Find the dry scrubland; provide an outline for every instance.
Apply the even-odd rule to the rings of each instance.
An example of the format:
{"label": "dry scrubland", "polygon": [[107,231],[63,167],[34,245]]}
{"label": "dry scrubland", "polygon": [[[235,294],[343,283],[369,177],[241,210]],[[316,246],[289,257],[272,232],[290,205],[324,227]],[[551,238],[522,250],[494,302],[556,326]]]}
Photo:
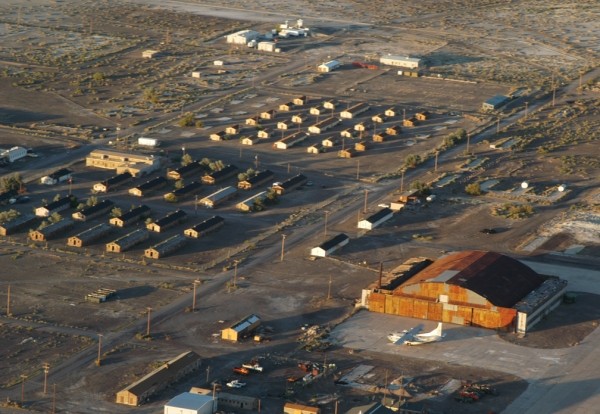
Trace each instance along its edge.
{"label": "dry scrubland", "polygon": [[[361,288],[375,279],[380,261],[388,270],[410,257],[461,249],[486,249],[515,254],[540,254],[582,246],[580,253],[597,257],[600,165],[596,156],[600,127],[599,102],[593,79],[517,122],[488,133],[466,151],[464,137],[456,142],[447,139],[460,128],[473,131],[495,121],[495,116],[479,113],[480,102],[496,94],[521,93],[500,116],[514,116],[556,87],[563,86],[598,65],[600,46],[596,2],[402,1],[292,2],[282,11],[269,2],[255,3],[249,12],[246,2],[231,1],[221,9],[222,2],[104,1],[5,1],[0,5],[2,45],[0,49],[0,146],[28,145],[49,160],[98,142],[119,137],[150,134],[164,139],[170,167],[177,167],[182,144],[197,158],[209,157],[251,167],[256,154],[281,177],[290,172],[305,171],[316,184],[252,217],[251,224],[230,207],[220,210],[233,224],[214,240],[199,241],[157,264],[140,259],[142,248],[123,255],[102,255],[102,242],[78,254],[64,247],[64,239],[34,246],[22,234],[0,242],[1,283],[12,287],[12,318],[3,318],[0,325],[2,366],[0,395],[16,399],[21,374],[27,375],[27,406],[34,411],[48,411],[52,401],[38,392],[42,362],[56,366],[80,350],[91,362],[99,331],[118,338],[104,350],[102,368],[78,361],[74,371],[64,368],[56,377],[60,406],[78,413],[81,401],[92,401],[106,412],[129,412],[111,403],[115,391],[176,353],[191,347],[209,358],[215,377],[227,377],[233,365],[253,355],[268,356],[274,402],[285,392],[282,384],[298,359],[323,357],[297,351],[296,339],[303,324],[335,325],[347,317]],[[270,147],[274,139],[242,153],[238,140],[215,143],[207,141],[208,133],[300,94],[338,98],[346,104],[368,100],[375,106],[369,116],[393,103],[410,114],[428,108],[433,119],[359,157],[361,181],[356,180],[358,162],[336,158],[337,149],[311,158],[304,147],[276,153]],[[502,385],[502,396],[483,405],[462,405],[440,397],[431,402],[434,409],[463,412],[500,411],[526,388],[523,381],[510,375],[405,359],[388,374],[413,376],[414,389],[429,398],[452,379],[483,380]],[[310,39],[282,41],[283,54],[264,54],[226,45],[220,37],[242,27],[267,31],[287,19],[303,18],[314,31]],[[384,226],[366,235],[356,230],[356,220],[398,196],[400,172],[406,172],[405,190],[414,182],[429,185],[439,200],[401,213]],[[273,341],[267,345],[225,345],[213,335],[250,310],[258,313],[274,328]],[[550,348],[578,342],[597,325],[597,310],[587,295],[579,310],[591,316],[586,320],[575,320],[569,333],[565,323],[548,324],[525,345]],[[366,70],[350,68],[352,61],[372,61],[382,53],[422,55],[430,68],[424,74],[438,78],[398,78],[394,69]],[[354,240],[332,260],[308,261],[307,250],[325,239],[324,214],[343,210],[356,205],[343,219],[328,224],[327,235],[345,231]],[[91,182],[108,177],[75,163],[75,190],[81,198],[88,197]],[[151,342],[142,339],[147,306],[183,310],[155,323]],[[84,295],[100,287],[118,288],[118,298],[101,305],[84,302]],[[281,234],[311,229],[307,237],[287,246],[285,262],[279,263]],[[369,395],[328,385],[322,400],[343,392],[345,403],[369,400]],[[336,348],[330,355],[344,371],[356,365],[361,357]],[[56,167],[40,159],[11,167],[7,172],[41,172]],[[314,66],[332,57],[347,64],[342,70],[325,75],[315,73]],[[373,382],[384,382],[391,362],[381,355],[366,355],[378,364]],[[198,313],[188,312],[193,279],[201,279]],[[182,113],[201,116],[202,128],[177,126]],[[33,184],[28,187],[36,204],[56,191]],[[171,390],[138,412],[157,412]],[[298,401],[315,402],[314,390],[296,389]],[[140,57],[145,48],[164,51],[159,58],[147,60]],[[487,188],[478,197],[464,193],[469,183]],[[328,275],[335,275],[333,299],[327,300]],[[238,284],[233,289],[231,278],[235,260],[240,268]],[[172,208],[157,197],[152,202],[161,213]],[[226,73],[214,68],[213,60],[227,61]],[[500,151],[489,146],[499,141],[513,145]],[[364,190],[371,191],[368,208],[362,209]],[[196,67],[204,74],[200,81],[189,76]],[[557,195],[557,185],[568,183],[565,195]],[[480,233],[483,227],[499,230],[494,236]],[[532,183],[526,192],[518,189],[524,179]],[[437,171],[432,167],[436,151],[441,155]],[[184,385],[205,385],[196,377]],[[248,388],[261,393],[258,380]],[[132,198],[117,196],[124,207]],[[182,206],[194,214],[190,201]],[[326,136],[311,137],[310,145]],[[32,205],[15,207],[28,212]]]}

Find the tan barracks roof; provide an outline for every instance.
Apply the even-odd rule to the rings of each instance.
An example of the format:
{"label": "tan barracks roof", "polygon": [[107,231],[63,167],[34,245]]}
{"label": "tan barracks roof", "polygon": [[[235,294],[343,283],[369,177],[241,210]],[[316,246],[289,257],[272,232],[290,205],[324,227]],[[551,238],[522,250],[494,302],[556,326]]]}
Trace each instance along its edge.
{"label": "tan barracks roof", "polygon": [[516,260],[498,253],[481,251],[465,251],[447,255],[439,259],[415,275],[403,284],[399,289],[405,286],[425,282],[433,283],[438,282],[458,286],[472,291],[484,297],[494,305],[508,308],[512,307],[520,300],[543,283],[546,277],[538,274],[530,268]]}

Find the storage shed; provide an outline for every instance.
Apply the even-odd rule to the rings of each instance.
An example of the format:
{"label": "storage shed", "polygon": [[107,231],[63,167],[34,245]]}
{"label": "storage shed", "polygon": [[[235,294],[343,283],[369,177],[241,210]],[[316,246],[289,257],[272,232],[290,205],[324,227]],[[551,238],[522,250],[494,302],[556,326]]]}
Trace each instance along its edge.
{"label": "storage shed", "polygon": [[71,196],[67,196],[61,198],[46,205],[35,209],[35,215],[39,217],[48,217],[54,213],[63,211],[71,207],[71,203],[73,202],[74,198]]}
{"label": "storage shed", "polygon": [[556,306],[566,288],[566,282],[557,278],[540,275],[519,261],[495,252],[473,251],[465,251],[447,255],[437,260],[405,281],[391,292],[381,292],[376,289],[368,295],[368,308],[372,311],[437,321],[495,329],[512,330],[521,329],[523,333],[537,320]]}
{"label": "storage shed", "polygon": [[105,236],[113,231],[113,227],[112,227],[106,223],[101,223],[78,234],[74,236],[68,238],[67,244],[68,246],[77,247],[81,248],[89,245],[93,242]]}
{"label": "storage shed", "polygon": [[100,216],[108,212],[113,208],[114,204],[111,200],[105,199],[92,206],[87,207],[79,211],[72,214],[72,219],[79,221],[86,221],[93,218]]}
{"label": "storage shed", "polygon": [[74,226],[74,222],[69,218],[65,218],[59,221],[48,225],[40,229],[32,231],[29,234],[30,239],[36,241],[45,241],[49,240],[58,236],[64,236],[64,232]]}
{"label": "storage shed", "polygon": [[225,220],[221,217],[216,215],[192,227],[184,230],[184,235],[192,238],[199,238],[211,232],[215,231],[219,228],[224,225]]}
{"label": "storage shed", "polygon": [[0,236],[7,236],[15,233],[24,228],[33,227],[37,223],[39,219],[35,216],[30,214],[25,214],[4,223],[0,224]]}
{"label": "storage shed", "polygon": [[237,192],[237,188],[230,186],[221,189],[205,197],[198,201],[198,203],[208,208],[214,208],[220,204],[231,198],[236,196]]}
{"label": "storage shed", "polygon": [[146,225],[146,228],[150,231],[159,233],[169,228],[177,225],[184,221],[188,217],[184,210],[178,210],[168,213],[167,215],[153,222]]}
{"label": "storage shed", "polygon": [[384,56],[380,57],[380,63],[383,64],[393,66],[397,66],[412,69],[419,68],[422,59],[416,58],[412,58],[407,56],[389,55]]}
{"label": "storage shed", "polygon": [[64,168],[56,171],[52,173],[47,176],[42,177],[40,180],[41,184],[48,185],[54,185],[63,182],[67,181],[72,178],[72,171],[68,169]]}
{"label": "storage shed", "polygon": [[201,363],[201,359],[199,355],[192,351],[188,351],[183,353],[159,367],[139,380],[130,385],[116,394],[116,403],[133,406],[137,406],[148,400],[153,395],[165,388],[180,380],[187,375],[198,369]]}
{"label": "storage shed", "polygon": [[297,174],[299,175],[294,176],[283,182],[274,184],[272,188],[278,195],[282,195],[307,183],[307,177],[301,174]]}
{"label": "storage shed", "polygon": [[136,207],[118,217],[114,217],[109,220],[110,224],[117,227],[124,227],[133,223],[141,220],[147,217],[149,217],[151,210],[148,206],[143,205]]}
{"label": "storage shed", "polygon": [[223,330],[221,335],[222,339],[231,341],[236,342],[252,334],[261,324],[261,318],[254,314],[250,314],[227,328]]}
{"label": "storage shed", "polygon": [[497,95],[489,99],[482,104],[482,110],[486,111],[490,111],[495,110],[501,107],[507,103],[510,99],[508,96],[501,95]]}
{"label": "storage shed", "polygon": [[237,166],[231,165],[227,165],[220,170],[212,172],[202,177],[202,183],[206,185],[214,185],[223,181],[237,174],[238,170]]}
{"label": "storage shed", "polygon": [[183,234],[177,234],[145,250],[144,255],[148,258],[154,259],[158,259],[162,258],[179,249],[185,245],[189,241]]}
{"label": "storage shed", "polygon": [[104,181],[97,183],[93,185],[93,192],[107,192],[113,190],[126,183],[132,180],[133,176],[130,172],[123,172],[112,177]]}
{"label": "storage shed", "polygon": [[318,72],[325,72],[323,73],[331,72],[337,69],[341,66],[340,62],[336,60],[332,60],[323,63],[318,66],[317,69]]}
{"label": "storage shed", "polygon": [[337,235],[318,246],[311,249],[311,255],[318,257],[325,257],[329,255],[338,249],[348,244],[350,239],[347,235],[341,233]]}
{"label": "storage shed", "polygon": [[355,104],[354,106],[348,108],[340,113],[340,117],[343,118],[347,119],[351,119],[369,110],[370,109],[370,105],[366,102],[362,102],[362,103]]}
{"label": "storage shed", "polygon": [[393,217],[393,211],[389,208],[382,208],[381,210],[365,219],[358,222],[358,228],[362,229],[371,230]]}
{"label": "storage shed", "polygon": [[125,235],[107,244],[106,245],[106,251],[109,252],[121,253],[133,247],[134,246],[143,242],[149,238],[149,232],[145,229],[138,229]]}

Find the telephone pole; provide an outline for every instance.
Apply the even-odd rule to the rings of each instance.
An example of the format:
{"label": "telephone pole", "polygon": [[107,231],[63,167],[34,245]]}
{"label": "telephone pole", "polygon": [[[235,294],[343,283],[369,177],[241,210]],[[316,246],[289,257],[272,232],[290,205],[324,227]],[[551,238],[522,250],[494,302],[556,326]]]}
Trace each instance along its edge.
{"label": "telephone pole", "polygon": [[331,293],[332,281],[332,277],[330,273],[328,285],[328,289],[327,300],[330,300],[331,298]]}
{"label": "telephone pole", "polygon": [[285,241],[286,235],[284,234],[282,234],[281,255],[280,260],[282,262],[283,262],[284,256]]}
{"label": "telephone pole", "polygon": [[7,311],[6,313],[8,317],[12,316],[12,314],[10,308],[10,298],[11,290],[11,286],[9,283],[7,293],[7,304],[6,309],[7,307]]}
{"label": "telephone pole", "polygon": [[238,260],[234,260],[234,272],[233,283],[233,287],[236,288],[237,286],[237,276],[238,262],[239,262]]}
{"label": "telephone pole", "polygon": [[436,150],[435,157],[434,171],[437,172],[438,164],[438,158],[439,152],[437,151]]}
{"label": "telephone pole", "polygon": [[366,213],[367,211],[367,206],[368,194],[368,190],[365,189],[364,206],[363,213]]}
{"label": "telephone pole", "polygon": [[151,307],[147,307],[147,327],[146,336],[149,337],[150,337],[150,322],[151,312],[152,308]]}
{"label": "telephone pole", "polygon": [[103,334],[98,333],[98,353],[96,363],[97,367],[101,365],[101,352],[102,340]]}
{"label": "telephone pole", "polygon": [[44,363],[43,365],[44,373],[44,377],[43,394],[46,395],[47,393],[47,379],[49,371],[50,366],[48,363]]}
{"label": "telephone pole", "polygon": [[24,386],[25,380],[27,377],[26,375],[22,374],[20,375],[21,379],[21,406],[25,405],[24,404]]}
{"label": "telephone pole", "polygon": [[193,295],[192,308],[192,312],[195,312],[196,310],[196,291],[197,285],[201,283],[201,282],[197,279],[193,281]]}
{"label": "telephone pole", "polygon": [[467,132],[467,150],[466,148],[467,155],[470,155],[470,133]]}
{"label": "telephone pole", "polygon": [[327,229],[328,219],[329,211],[327,210],[324,211],[325,215],[324,232],[325,237],[327,237]]}

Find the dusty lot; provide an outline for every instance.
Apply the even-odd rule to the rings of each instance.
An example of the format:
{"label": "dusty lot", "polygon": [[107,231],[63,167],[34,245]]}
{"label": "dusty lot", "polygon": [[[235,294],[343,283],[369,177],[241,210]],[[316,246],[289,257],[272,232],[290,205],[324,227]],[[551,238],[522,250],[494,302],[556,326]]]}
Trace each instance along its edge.
{"label": "dusty lot", "polygon": [[[140,136],[158,137],[165,145],[152,154],[166,159],[160,174],[179,165],[183,145],[189,155],[236,164],[242,170],[259,167],[274,170],[277,182],[301,172],[315,184],[284,196],[268,210],[245,215],[234,210],[232,201],[214,211],[197,209],[189,199],[175,206],[162,200],[162,191],[146,200],[156,218],[178,207],[188,212],[189,221],[121,255],[103,254],[104,244],[130,230],[123,229],[81,251],[65,248],[66,238],[108,218],[78,224],[60,238],[35,245],[27,240],[27,230],[0,241],[1,299],[6,300],[10,283],[12,318],[2,318],[3,351],[10,364],[0,375],[1,395],[18,400],[20,374],[27,375],[25,404],[33,411],[48,411],[52,399],[40,394],[42,363],[50,363],[61,409],[79,412],[83,401],[92,401],[103,412],[129,412],[112,403],[116,391],[161,362],[190,347],[206,358],[199,374],[160,395],[138,412],[157,413],[165,400],[192,385],[206,385],[206,378],[228,378],[233,366],[258,355],[267,367],[269,390],[260,387],[261,379],[251,378],[245,392],[263,397],[265,412],[280,412],[286,377],[297,374],[297,361],[333,361],[338,367],[329,378],[306,388],[294,386],[287,398],[333,410],[334,394],[345,409],[366,401],[373,394],[333,384],[365,361],[374,366],[369,382],[380,385],[404,375],[427,408],[441,412],[503,411],[527,386],[520,378],[502,373],[364,351],[353,354],[336,347],[324,355],[296,350],[302,325],[336,325],[350,313],[362,287],[375,280],[380,261],[387,270],[413,256],[436,257],[451,250],[480,249],[533,256],[559,250],[586,260],[598,256],[598,159],[593,157],[599,136],[598,95],[592,91],[593,79],[558,95],[556,103],[537,110],[536,102],[556,86],[561,87],[598,63],[598,42],[593,2],[579,2],[577,15],[565,4],[536,3],[499,5],[495,2],[406,2],[401,9],[389,2],[295,3],[282,12],[260,2],[251,12],[240,4],[147,2],[29,2],[6,1],[0,7],[6,22],[0,30],[7,43],[0,53],[1,147],[21,145],[33,148],[41,157],[24,159],[1,170],[3,175],[18,172],[28,179],[29,204],[10,206],[24,213],[59,194],[71,192],[85,201],[93,183],[111,177],[113,172],[86,169],[79,161],[93,148],[115,142],[122,148]],[[302,113],[327,98],[336,98],[344,106],[365,101],[372,105],[370,111],[287,151],[274,151],[271,146],[281,135],[276,123]],[[572,346],[596,328],[599,319],[594,297],[582,292],[574,305],[564,305],[525,339],[506,338],[520,345],[544,348]],[[302,17],[313,32],[307,39],[280,40],[282,54],[267,54],[225,44],[221,36],[246,27],[268,32],[276,24]],[[252,148],[240,145],[239,137],[256,132],[248,127],[230,141],[211,142],[208,135],[264,110],[272,109],[298,95],[307,95],[311,102],[262,125],[275,133]],[[156,262],[140,258],[144,249],[214,214],[224,215],[227,225],[208,238],[193,241],[172,256]],[[356,221],[376,211],[416,181],[429,184],[437,200],[406,208],[383,226],[367,234],[356,230]],[[493,128],[469,145],[443,147],[444,138],[461,128],[474,133],[497,117],[479,112],[481,102],[495,94],[522,93],[500,115],[507,123],[529,106],[531,112],[509,127]],[[215,338],[222,328],[251,311],[259,314],[274,331],[269,344],[226,344]],[[421,110],[430,110],[432,118],[352,159],[339,159],[336,152]],[[394,104],[401,114],[319,155],[307,154],[307,147],[373,116]],[[422,78],[399,77],[394,68],[358,69],[351,62],[373,62],[382,53],[421,55],[429,65]],[[441,390],[466,380],[493,384],[501,393],[476,405],[460,405]],[[331,260],[308,261],[308,250],[339,231],[348,234],[353,241]],[[50,188],[37,184],[38,177],[67,164],[74,170],[74,183]],[[534,215],[516,220],[493,212],[505,204],[533,205]],[[100,287],[117,288],[118,297],[102,305],[84,302],[84,295]],[[313,67],[333,57],[345,62],[340,71],[318,76]],[[105,195],[125,210],[141,201],[121,190]],[[107,336],[101,368],[93,365],[99,332]],[[152,341],[141,340],[148,306],[153,307]],[[181,128],[176,123],[188,111],[203,123],[202,127]],[[189,312],[193,279],[201,279],[197,312]],[[465,186],[476,182],[485,187],[484,196],[467,196]],[[142,50],[157,49],[164,53],[155,59],[141,59]],[[421,156],[419,167],[405,169],[407,156]],[[234,260],[238,262],[237,287],[232,289]],[[192,69],[202,70],[202,79],[190,78]],[[224,60],[225,72],[215,68],[214,60]],[[557,194],[558,184],[568,184],[565,194]],[[497,234],[482,234],[483,228],[493,228]],[[531,184],[526,191],[519,188],[523,180]],[[492,150],[493,144],[514,146]],[[205,187],[199,197],[214,191]]]}

